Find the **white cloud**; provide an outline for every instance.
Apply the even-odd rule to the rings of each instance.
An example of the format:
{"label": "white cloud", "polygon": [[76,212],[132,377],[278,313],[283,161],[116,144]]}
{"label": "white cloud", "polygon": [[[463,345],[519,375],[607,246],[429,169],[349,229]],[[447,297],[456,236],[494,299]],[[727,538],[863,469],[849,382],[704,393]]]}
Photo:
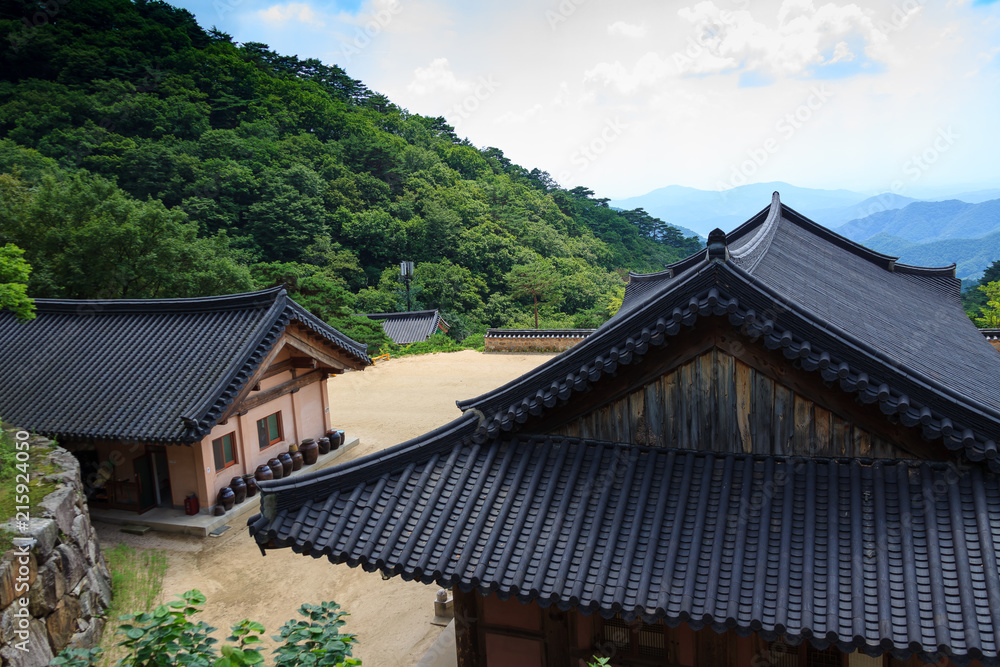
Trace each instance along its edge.
{"label": "white cloud", "polygon": [[523,123],[537,116],[543,109],[542,105],[537,103],[522,112],[508,111],[496,117],[494,122],[498,124],[514,124]]}
{"label": "white cloud", "polygon": [[425,95],[440,92],[452,94],[463,94],[471,91],[474,83],[458,79],[451,70],[447,58],[436,58],[426,67],[419,67],[414,70],[414,77],[407,87],[409,91],[418,95]]}
{"label": "white cloud", "polygon": [[662,58],[657,52],[648,52],[637,60],[633,68],[628,68],[618,61],[611,63],[599,63],[585,72],[584,79],[588,82],[598,82],[615,88],[619,91],[626,94],[635,92],[642,88],[652,86],[656,84],[676,71],[669,60]]}
{"label": "white cloud", "polygon": [[316,27],[324,27],[325,23],[313,7],[305,3],[290,3],[282,5],[273,5],[263,10],[258,10],[258,16],[268,22],[281,24],[293,21],[309,24]]}
{"label": "white cloud", "polygon": [[854,60],[855,56],[846,42],[842,41],[837,43],[830,59],[826,60],[824,64],[830,64],[842,61],[850,61]]}
{"label": "white cloud", "polygon": [[[728,70],[737,62],[742,70],[756,72],[771,76],[796,76],[811,67],[854,58],[846,40],[856,39],[865,44],[865,54],[871,59],[885,61],[890,57],[888,33],[905,27],[919,7],[907,12],[897,10],[890,20],[878,21],[872,12],[853,3],[841,5],[831,2],[816,7],[811,0],[784,0],[776,13],[776,22],[772,27],[755,19],[750,10],[732,11],[721,9],[711,0],[706,0],[682,9],[677,13],[695,27],[694,43],[700,47],[691,70],[697,73]],[[826,61],[822,54],[832,49],[834,56]]]}
{"label": "white cloud", "polygon": [[617,21],[608,26],[608,34],[612,36],[618,36],[633,39],[640,39],[646,36],[647,32],[646,26],[629,24],[623,21]]}

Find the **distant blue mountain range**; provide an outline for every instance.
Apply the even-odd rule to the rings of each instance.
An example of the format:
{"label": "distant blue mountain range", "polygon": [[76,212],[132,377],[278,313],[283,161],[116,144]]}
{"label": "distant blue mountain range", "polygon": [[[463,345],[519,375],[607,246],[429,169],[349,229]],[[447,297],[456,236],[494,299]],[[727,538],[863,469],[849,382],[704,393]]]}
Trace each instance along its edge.
{"label": "distant blue mountain range", "polygon": [[960,192],[942,201],[922,201],[890,193],[870,196],[847,190],[826,190],[796,187],[782,181],[741,186],[724,191],[708,191],[680,186],[667,186],[641,196],[611,201],[609,205],[624,209],[641,208],[670,224],[689,229],[703,236],[716,227],[730,231],[769,204],[772,192],[778,191],[784,204],[842,235],[880,252],[896,256],[904,263],[927,266],[957,265],[956,273],[959,278],[973,279],[1000,256],[1000,189]]}

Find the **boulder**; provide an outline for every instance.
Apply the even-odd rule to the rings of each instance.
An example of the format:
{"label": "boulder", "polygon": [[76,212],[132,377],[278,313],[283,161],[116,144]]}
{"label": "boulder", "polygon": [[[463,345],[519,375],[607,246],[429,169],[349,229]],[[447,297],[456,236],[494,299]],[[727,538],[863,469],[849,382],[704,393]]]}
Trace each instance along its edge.
{"label": "boulder", "polygon": [[44,498],[39,504],[45,514],[55,520],[59,529],[63,534],[71,535],[73,523],[79,511],[76,507],[76,500],[77,492],[74,486],[63,486],[58,488]]}
{"label": "boulder", "polygon": [[80,605],[77,599],[68,596],[59,601],[52,613],[46,617],[46,627],[49,640],[53,653],[58,653],[67,646],[77,630],[77,620],[80,614]]}
{"label": "boulder", "polygon": [[90,589],[100,598],[100,602],[102,606],[102,611],[111,605],[112,597],[111,577],[106,568],[100,564],[90,569],[87,573],[87,577],[90,583]]}
{"label": "boulder", "polygon": [[23,646],[27,649],[22,651],[17,647],[22,646],[20,638],[16,638],[14,643],[4,645],[0,650],[0,657],[5,665],[12,667],[47,667],[54,656],[49,643],[45,625],[36,619],[32,619],[29,623],[29,635]]}
{"label": "boulder", "polygon": [[81,553],[69,545],[65,544],[61,544],[55,549],[61,561],[61,569],[65,582],[66,589],[71,591],[75,589],[84,577],[88,568]]}
{"label": "boulder", "polygon": [[59,534],[59,530],[57,525],[53,519],[32,517],[28,522],[27,529],[23,534],[27,537],[32,537],[35,541],[35,549],[39,561],[43,562],[48,559],[58,540]]}
{"label": "boulder", "polygon": [[38,579],[36,585],[32,586],[29,595],[29,609],[33,617],[43,617],[52,611],[65,593],[65,588],[61,573],[43,565],[38,572]]}
{"label": "boulder", "polygon": [[105,624],[104,618],[94,618],[88,623],[81,621],[80,629],[73,637],[70,642],[69,646],[73,648],[90,648],[99,644]]}

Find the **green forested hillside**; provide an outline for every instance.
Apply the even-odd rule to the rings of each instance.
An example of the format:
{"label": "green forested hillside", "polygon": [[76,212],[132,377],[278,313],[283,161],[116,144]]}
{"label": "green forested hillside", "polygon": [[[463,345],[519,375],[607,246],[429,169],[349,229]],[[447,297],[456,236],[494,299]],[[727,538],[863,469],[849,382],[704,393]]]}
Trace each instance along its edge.
{"label": "green forested hillside", "polygon": [[533,326],[531,293],[522,284],[524,275],[543,276],[542,326],[596,326],[614,310],[627,270],[652,271],[697,249],[700,243],[640,210],[616,212],[586,188],[562,189],[546,173],[514,164],[497,148],[479,149],[456,135],[444,119],[412,115],[333,65],[276,54],[260,43],[235,44],[227,34],[200,29],[190,13],[155,0],[81,0],[47,3],[0,0],[0,35],[8,35],[0,60],[0,243],[20,246],[32,268],[28,294],[37,297],[93,298],[196,296],[288,283],[299,300],[335,326],[377,345],[384,341],[377,327],[348,318],[349,313],[406,309],[397,277],[400,260],[416,262],[413,308],[441,308],[458,337],[489,326]]}

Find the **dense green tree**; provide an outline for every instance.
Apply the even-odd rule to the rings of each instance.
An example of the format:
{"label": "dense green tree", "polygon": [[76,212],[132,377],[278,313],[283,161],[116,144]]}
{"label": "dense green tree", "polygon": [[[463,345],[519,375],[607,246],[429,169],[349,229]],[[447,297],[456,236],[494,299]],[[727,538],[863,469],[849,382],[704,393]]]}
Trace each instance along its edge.
{"label": "dense green tree", "polygon": [[976,319],[976,324],[982,328],[1000,328],[1000,280],[980,285],[978,289],[986,296],[986,303],[980,307],[980,315]]}
{"label": "dense green tree", "polygon": [[974,319],[980,314],[980,309],[986,306],[986,293],[978,288],[987,285],[992,282],[1000,281],[1000,259],[992,263],[985,271],[982,277],[967,287],[962,295],[962,301],[963,307],[970,318]]}
{"label": "dense green tree", "polygon": [[541,256],[529,263],[515,265],[507,275],[507,282],[514,296],[530,296],[532,300],[535,328],[539,328],[539,302],[544,301],[556,301],[561,297],[560,282],[560,277],[551,261]]}
{"label": "dense green tree", "polygon": [[[8,35],[10,48],[0,51],[0,243],[16,243],[32,268],[27,293],[34,296],[183,296],[249,289],[251,264],[257,285],[286,278],[317,314],[362,331],[370,324],[343,320],[345,310],[388,311],[406,308],[395,266],[402,260],[416,261],[419,275],[413,286],[414,307],[440,307],[459,336],[494,325],[527,323],[592,326],[607,318],[624,271],[655,271],[701,246],[643,210],[617,211],[584,186],[565,191],[547,173],[513,163],[498,147],[479,148],[459,137],[444,118],[413,115],[334,65],[277,53],[262,43],[238,44],[220,30],[202,30],[189,12],[157,0],[75,0],[44,5],[28,0],[0,1],[0,34]],[[512,293],[508,277],[516,266],[548,262],[559,287],[537,302],[528,292]],[[23,24],[41,10],[45,15],[36,27]]]}
{"label": "dense green tree", "polygon": [[246,291],[251,287],[250,275],[239,254],[231,249],[227,236],[197,237],[197,228],[180,210],[170,210],[157,200],[137,201],[103,178],[78,174],[64,180],[45,175],[35,187],[9,176],[0,177],[0,240],[25,248],[25,257],[34,269],[28,284],[32,296],[63,298],[136,298],[197,296]]}
{"label": "dense green tree", "polygon": [[34,319],[34,301],[27,296],[27,285],[31,270],[30,266],[23,258],[24,251],[16,246],[10,243],[0,247],[0,310],[7,309],[11,311],[20,319]]}

